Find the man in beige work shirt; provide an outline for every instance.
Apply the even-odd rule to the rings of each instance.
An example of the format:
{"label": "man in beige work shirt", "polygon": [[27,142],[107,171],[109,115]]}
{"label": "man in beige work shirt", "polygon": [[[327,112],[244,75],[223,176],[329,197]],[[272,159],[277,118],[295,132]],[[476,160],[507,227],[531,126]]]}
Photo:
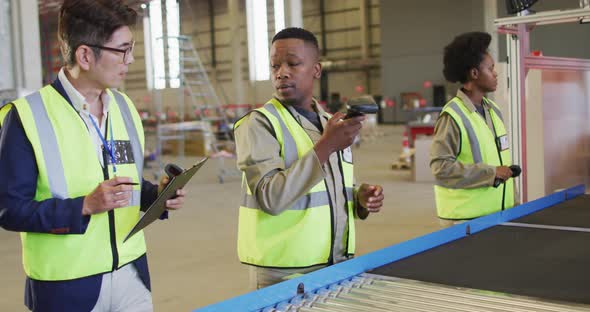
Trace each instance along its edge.
{"label": "man in beige work shirt", "polygon": [[[340,157],[346,157],[341,151],[349,148],[361,129],[364,116],[343,120],[344,113],[336,113],[330,118],[312,97],[314,80],[321,77],[317,40],[313,34],[301,28],[286,28],[274,36],[271,51],[271,79],[276,90],[275,103],[294,118],[297,127],[301,127],[313,142],[313,149],[293,160],[289,167],[281,154],[281,146],[271,120],[259,111],[253,111],[244,117],[235,130],[237,148],[238,166],[244,173],[245,188],[251,191],[258,207],[259,219],[263,217],[267,225],[275,220],[279,222],[279,216],[286,213],[298,213],[293,206],[313,188],[324,181],[328,198],[320,198],[316,200],[329,202],[331,213],[326,217],[333,220],[320,220],[322,224],[332,227],[332,246],[327,246],[331,253],[325,262],[303,267],[287,267],[272,264],[264,265],[240,258],[242,262],[251,265],[252,288],[260,288],[280,282],[292,275],[307,273],[329,265],[343,261],[352,256],[347,250],[349,238],[349,218],[355,218],[349,213]],[[354,214],[363,219],[371,212],[379,212],[384,197],[381,186],[362,184],[354,193]],[[289,249],[290,241],[275,241],[271,243],[285,246],[277,250]],[[261,250],[258,245],[248,245],[242,250]],[[240,232],[246,225],[242,223],[242,209],[252,209],[240,207]],[[257,254],[258,258],[281,257],[277,255]],[[298,229],[280,229],[284,233]],[[238,237],[239,250],[243,237]],[[276,223],[276,227],[283,227],[282,223]],[[257,229],[249,229],[261,235]]]}
{"label": "man in beige work shirt", "polygon": [[[436,124],[433,142],[430,153],[431,159],[430,166],[436,180],[435,193],[438,215],[443,226],[447,226],[470,219],[512,207],[513,203],[513,194],[512,183],[506,183],[512,174],[506,132],[499,108],[490,100],[485,97],[486,93],[495,91],[497,84],[497,75],[494,68],[494,62],[487,51],[491,38],[488,33],[475,32],[458,35],[445,49],[443,74],[449,82],[459,82],[463,85],[457,92],[456,96],[444,108]],[[505,183],[501,186],[495,185],[496,179]]]}

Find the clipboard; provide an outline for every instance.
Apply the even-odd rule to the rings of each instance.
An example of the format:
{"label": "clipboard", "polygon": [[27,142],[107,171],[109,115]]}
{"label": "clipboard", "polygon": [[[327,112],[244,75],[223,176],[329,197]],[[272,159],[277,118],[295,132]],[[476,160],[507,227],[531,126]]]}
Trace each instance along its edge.
{"label": "clipboard", "polygon": [[208,160],[207,156],[190,168],[183,171],[172,177],[168,183],[155,200],[145,212],[122,242],[125,242],[132,236],[159,218],[164,211],[166,211],[166,201],[174,197],[177,190],[183,188],[194,175],[203,165]]}

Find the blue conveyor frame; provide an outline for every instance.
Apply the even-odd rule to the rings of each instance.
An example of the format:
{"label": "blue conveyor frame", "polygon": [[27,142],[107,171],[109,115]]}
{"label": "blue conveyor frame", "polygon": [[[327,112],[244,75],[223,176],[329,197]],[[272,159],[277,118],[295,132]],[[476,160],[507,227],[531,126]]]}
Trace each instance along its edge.
{"label": "blue conveyor frame", "polygon": [[239,296],[195,310],[195,312],[214,312],[257,311],[271,308],[297,297],[297,289],[299,284],[303,283],[306,292],[312,292],[340,282],[389,263],[397,261],[464,237],[484,230],[502,223],[511,221],[584,194],[585,190],[584,184],[573,187],[515,207],[510,209],[475,219],[407,241],[381,249],[329,267],[268,287]]}

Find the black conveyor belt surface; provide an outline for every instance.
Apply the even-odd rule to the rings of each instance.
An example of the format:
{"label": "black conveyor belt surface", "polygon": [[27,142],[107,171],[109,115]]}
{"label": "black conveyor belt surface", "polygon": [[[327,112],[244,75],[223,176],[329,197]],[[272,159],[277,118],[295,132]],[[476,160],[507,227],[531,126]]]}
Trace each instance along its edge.
{"label": "black conveyor belt surface", "polygon": [[479,233],[432,249],[410,257],[378,268],[368,273],[418,280],[449,285],[494,291],[541,298],[590,304],[590,233],[505,226],[496,226]]}
{"label": "black conveyor belt surface", "polygon": [[559,226],[590,228],[590,195],[583,195],[554,206],[544,209],[533,214],[516,219],[511,222]]}

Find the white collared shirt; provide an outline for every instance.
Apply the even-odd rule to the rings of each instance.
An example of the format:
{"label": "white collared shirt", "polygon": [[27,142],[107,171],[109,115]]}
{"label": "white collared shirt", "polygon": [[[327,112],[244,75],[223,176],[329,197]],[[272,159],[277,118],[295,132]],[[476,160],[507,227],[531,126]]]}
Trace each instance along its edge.
{"label": "white collared shirt", "polygon": [[95,146],[96,151],[100,164],[104,167],[102,152],[102,141],[93,124],[90,118],[92,118],[99,128],[103,137],[106,133],[106,121],[108,114],[110,104],[110,97],[106,90],[101,93],[101,98],[103,105],[103,117],[99,125],[98,118],[90,113],[90,105],[83,95],[74,87],[68,79],[65,73],[63,66],[58,74],[58,78],[71,102],[73,106],[79,114],[87,127],[91,138]]}

